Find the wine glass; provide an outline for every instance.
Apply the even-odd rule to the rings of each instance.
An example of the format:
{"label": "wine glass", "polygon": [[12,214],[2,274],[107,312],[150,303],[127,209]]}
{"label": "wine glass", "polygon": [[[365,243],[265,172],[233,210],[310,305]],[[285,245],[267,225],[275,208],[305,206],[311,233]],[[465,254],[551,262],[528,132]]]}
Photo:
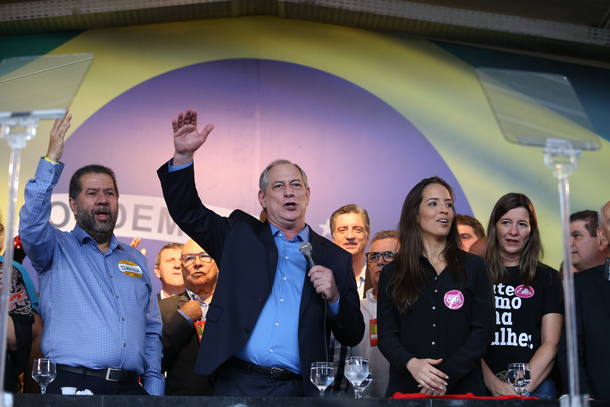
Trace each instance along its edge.
{"label": "wine glass", "polygon": [[355,398],[361,398],[362,396],[361,392],[357,391],[356,392],[356,388],[360,387],[362,383],[367,377],[369,374],[369,369],[368,360],[360,356],[354,356],[347,358],[345,362],[344,375],[350,382],[355,389]]}
{"label": "wine glass", "polygon": [[372,374],[373,373],[369,372],[366,378],[361,382],[359,386],[355,387],[354,386],[355,398],[362,398],[364,390],[368,387],[373,380],[372,378]]}
{"label": "wine glass", "polygon": [[326,388],[334,381],[335,370],[334,366],[332,362],[312,362],[311,366],[310,375],[310,379],[313,384],[317,387],[320,392],[320,397],[324,397],[324,393]]}
{"label": "wine glass", "polygon": [[528,363],[511,363],[508,368],[507,377],[508,382],[514,388],[518,395],[523,396],[526,394],[526,388],[531,381],[530,367]]}
{"label": "wine glass", "polygon": [[56,376],[56,364],[52,360],[44,358],[34,359],[33,367],[31,375],[33,379],[37,381],[40,387],[41,394],[45,395],[48,384],[52,382]]}

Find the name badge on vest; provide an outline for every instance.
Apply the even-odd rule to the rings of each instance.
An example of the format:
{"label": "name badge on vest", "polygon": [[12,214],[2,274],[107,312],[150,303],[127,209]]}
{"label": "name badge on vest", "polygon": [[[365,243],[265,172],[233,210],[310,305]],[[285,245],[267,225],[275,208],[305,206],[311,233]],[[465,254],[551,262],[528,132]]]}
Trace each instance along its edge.
{"label": "name badge on vest", "polygon": [[369,320],[369,332],[370,346],[372,347],[377,347],[378,335],[377,322],[377,318],[375,318]]}
{"label": "name badge on vest", "polygon": [[119,270],[124,274],[132,277],[141,278],[142,276],[142,270],[139,265],[131,261],[127,260],[120,260],[118,263]]}

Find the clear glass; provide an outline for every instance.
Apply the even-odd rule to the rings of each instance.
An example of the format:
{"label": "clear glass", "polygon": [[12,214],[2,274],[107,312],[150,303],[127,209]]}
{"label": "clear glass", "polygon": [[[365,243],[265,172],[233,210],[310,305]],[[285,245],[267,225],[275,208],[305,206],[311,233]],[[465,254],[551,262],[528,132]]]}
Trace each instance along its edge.
{"label": "clear glass", "polygon": [[37,381],[40,387],[41,394],[45,394],[47,386],[55,379],[56,375],[56,364],[52,360],[44,358],[40,358],[34,360],[32,371],[32,378]]}
{"label": "clear glass", "polygon": [[477,68],[476,71],[483,89],[502,133],[509,142],[532,146],[545,146],[549,140],[569,140],[573,147],[580,150],[598,150],[601,146],[599,136],[593,128],[583,107],[568,78],[558,74],[486,68]]}
{"label": "clear glass", "polygon": [[528,363],[511,363],[508,367],[507,378],[508,382],[514,388],[518,395],[523,396],[526,394],[526,388],[531,381],[530,367]]}
{"label": "clear glass", "polygon": [[363,398],[363,394],[366,388],[370,385],[373,380],[371,371],[368,375],[363,381],[362,381],[358,387],[354,387],[355,398],[360,399],[358,398]]}
{"label": "clear glass", "polygon": [[324,397],[324,393],[326,388],[334,381],[335,371],[334,366],[332,362],[312,362],[311,366],[310,375],[310,379],[313,384],[317,387],[320,392],[320,397]]}
{"label": "clear glass", "polygon": [[[346,359],[344,371],[344,375],[350,382],[355,389],[361,386],[361,385],[368,376],[369,374],[369,367],[368,360],[363,357],[357,356],[353,356]],[[355,391],[355,398],[361,398],[362,395],[361,392]]]}
{"label": "clear glass", "polygon": [[0,100],[0,112],[12,112],[63,111],[69,106],[80,86],[93,60],[93,54],[60,54],[36,56],[7,58],[0,62],[0,92],[3,96]]}

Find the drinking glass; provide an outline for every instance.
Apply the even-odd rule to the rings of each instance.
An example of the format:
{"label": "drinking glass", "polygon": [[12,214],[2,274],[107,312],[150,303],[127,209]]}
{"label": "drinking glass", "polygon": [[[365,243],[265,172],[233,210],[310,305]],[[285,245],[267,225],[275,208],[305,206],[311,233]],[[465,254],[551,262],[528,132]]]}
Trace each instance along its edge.
{"label": "drinking glass", "polygon": [[31,375],[33,379],[37,381],[40,387],[41,394],[45,395],[48,384],[52,382],[56,376],[56,364],[52,360],[44,358],[34,359],[33,367]]}
{"label": "drinking glass", "polygon": [[530,368],[529,363],[511,363],[508,368],[507,377],[509,384],[514,388],[518,395],[523,396],[526,394],[526,388],[531,381]]}
{"label": "drinking glass", "polygon": [[371,371],[367,376],[361,383],[358,387],[354,387],[355,397],[356,398],[363,398],[363,393],[364,391],[370,384],[373,380]]}
{"label": "drinking glass", "polygon": [[313,384],[317,387],[320,392],[320,397],[324,397],[324,393],[326,388],[334,381],[335,370],[334,366],[332,362],[312,362],[311,366],[310,375],[310,379]]}
{"label": "drinking glass", "polygon": [[[369,374],[369,369],[368,360],[362,357],[358,356],[353,356],[346,359],[345,363],[344,374],[345,376],[350,382],[355,389],[361,386],[362,382],[366,379]],[[355,398],[361,398],[362,396],[361,392],[355,391]]]}

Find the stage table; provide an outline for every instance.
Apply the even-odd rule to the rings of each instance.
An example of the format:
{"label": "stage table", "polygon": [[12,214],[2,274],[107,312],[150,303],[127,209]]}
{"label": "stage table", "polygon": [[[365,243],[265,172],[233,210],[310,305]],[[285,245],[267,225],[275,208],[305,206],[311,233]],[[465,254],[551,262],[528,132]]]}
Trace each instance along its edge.
{"label": "stage table", "polygon": [[[25,394],[16,394],[14,400],[14,407],[328,407],[349,407],[353,406],[368,407],[505,407],[513,406],[534,407],[559,407],[559,401],[535,400],[492,400],[470,399],[404,399],[400,400],[378,399],[366,399],[357,400],[346,398],[256,398],[168,396],[164,397],[142,396],[97,395],[91,396],[72,396]],[[591,407],[610,406],[610,402],[592,401]]]}

